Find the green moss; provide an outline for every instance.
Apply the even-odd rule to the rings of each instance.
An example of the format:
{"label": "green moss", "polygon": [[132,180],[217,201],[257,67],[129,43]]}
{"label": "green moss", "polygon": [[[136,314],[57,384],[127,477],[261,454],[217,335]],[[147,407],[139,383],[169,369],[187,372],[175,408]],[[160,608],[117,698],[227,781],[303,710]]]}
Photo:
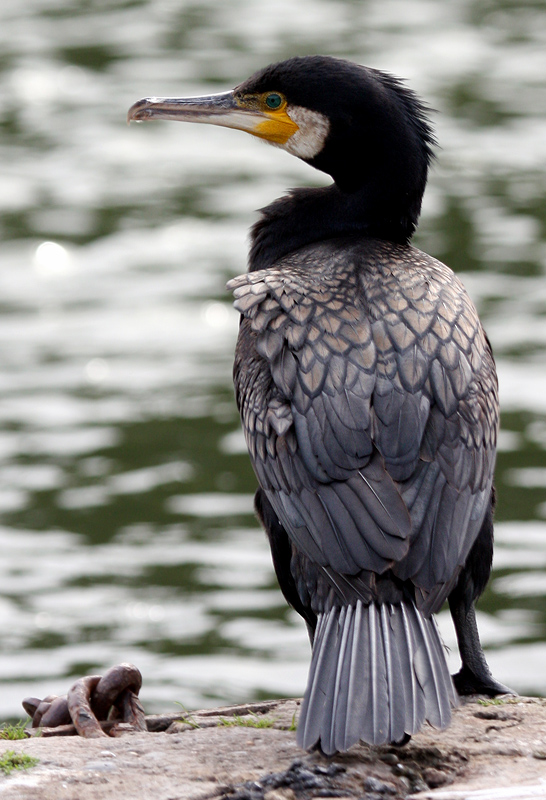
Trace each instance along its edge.
{"label": "green moss", "polygon": [[220,718],[220,725],[227,726],[227,727],[240,726],[252,728],[272,728],[275,721],[267,717],[260,717],[252,713],[247,716],[241,716],[235,715],[229,718]]}
{"label": "green moss", "polygon": [[15,724],[5,723],[0,728],[0,739],[9,740],[18,740],[27,738],[27,734],[25,733],[26,721],[20,721]]}
{"label": "green moss", "polygon": [[499,706],[504,705],[506,701],[502,699],[493,698],[488,700],[480,699],[477,702],[478,704],[484,706]]}
{"label": "green moss", "polygon": [[17,753],[14,751],[6,751],[0,758],[0,771],[3,771],[6,775],[11,773],[14,769],[28,769],[35,766],[39,763],[39,759],[30,756],[24,753]]}
{"label": "green moss", "polygon": [[184,712],[184,715],[180,717],[179,721],[185,724],[189,725],[193,728],[197,729],[201,727],[200,726],[191,713],[188,712],[182,703],[177,702],[176,704],[181,706]]}

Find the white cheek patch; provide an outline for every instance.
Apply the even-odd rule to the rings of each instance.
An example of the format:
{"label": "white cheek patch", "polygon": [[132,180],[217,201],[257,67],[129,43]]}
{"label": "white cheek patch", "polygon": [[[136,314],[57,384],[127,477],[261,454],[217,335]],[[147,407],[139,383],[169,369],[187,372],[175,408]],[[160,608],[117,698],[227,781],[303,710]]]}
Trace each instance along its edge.
{"label": "white cheek patch", "polygon": [[280,146],[288,152],[300,158],[307,159],[312,159],[322,150],[329,132],[330,126],[328,118],[320,113],[300,106],[287,106],[286,113],[298,126],[299,130],[292,135],[285,144]]}

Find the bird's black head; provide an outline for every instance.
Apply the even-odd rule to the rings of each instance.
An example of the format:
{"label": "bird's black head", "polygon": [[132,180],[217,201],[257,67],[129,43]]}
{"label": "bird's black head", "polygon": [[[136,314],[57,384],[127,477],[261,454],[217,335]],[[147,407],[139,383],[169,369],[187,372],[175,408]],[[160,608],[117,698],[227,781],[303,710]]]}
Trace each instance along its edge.
{"label": "bird's black head", "polygon": [[[330,195],[338,204],[336,224],[331,226],[331,236],[343,231],[342,221],[346,219],[345,230],[362,230],[371,235],[402,241],[410,239],[417,223],[431,159],[434,137],[423,106],[414,93],[390,74],[324,55],[294,58],[271,65],[253,75],[232,91],[207,97],[185,98],[149,98],[138,102],[129,110],[129,120],[163,118],[207,123],[242,129],[292,153],[316,168],[332,176],[335,184]],[[325,218],[322,222],[324,234],[328,225]]]}
{"label": "bird's black head", "polygon": [[435,139],[423,104],[400,80],[386,73],[339,59],[325,56],[295,57],[269,66],[252,76],[235,90],[235,97],[264,97],[275,104],[279,96],[286,114],[297,123],[298,129],[286,142],[278,144],[314,167],[332,176],[338,188],[345,193],[364,193],[371,201],[368,212],[403,228],[410,237],[417,223]]}

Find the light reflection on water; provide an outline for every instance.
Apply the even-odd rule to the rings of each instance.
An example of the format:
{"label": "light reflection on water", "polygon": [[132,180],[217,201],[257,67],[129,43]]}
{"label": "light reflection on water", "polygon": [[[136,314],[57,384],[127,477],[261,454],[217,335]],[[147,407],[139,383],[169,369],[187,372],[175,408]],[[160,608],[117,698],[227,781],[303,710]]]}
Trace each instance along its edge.
{"label": "light reflection on water", "polygon": [[[496,678],[523,692],[546,693],[546,479],[546,295],[545,268],[546,52],[543,19],[546,4],[370,0],[302,0],[297,7],[288,2],[114,3],[75,7],[60,0],[7,0],[0,10],[0,233],[0,587],[0,717],[19,716],[23,696],[65,692],[74,676],[129,659],[144,672],[143,699],[149,711],[186,707],[302,692],[309,659],[306,631],[277,590],[266,543],[252,515],[253,479],[238,424],[231,388],[231,362],[238,321],[224,290],[226,279],[244,270],[247,230],[256,210],[293,185],[325,182],[301,163],[238,132],[193,126],[124,124],[126,108],[144,95],[201,94],[230,87],[267,62],[298,53],[325,52],[403,74],[439,113],[435,116],[441,148],[425,200],[418,245],[460,271],[481,312],[497,356],[504,413],[498,468],[499,504],[494,578],[481,604],[480,628]],[[439,620],[447,645],[456,646],[448,616],[444,611]]]}

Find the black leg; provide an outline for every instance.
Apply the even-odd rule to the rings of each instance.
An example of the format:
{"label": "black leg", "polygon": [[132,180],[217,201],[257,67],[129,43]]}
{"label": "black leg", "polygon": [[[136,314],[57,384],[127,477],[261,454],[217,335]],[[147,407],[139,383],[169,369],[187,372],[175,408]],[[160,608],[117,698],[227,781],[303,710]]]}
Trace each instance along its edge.
{"label": "black leg", "polygon": [[255,496],[255,509],[269,539],[274,567],[281,590],[288,603],[303,617],[306,622],[310,639],[312,645],[317,621],[316,616],[308,604],[301,599],[291,568],[293,553],[292,547],[289,537],[263,491],[258,489]]}
{"label": "black leg", "polygon": [[452,602],[451,595],[449,601],[450,609],[454,623],[462,662],[462,666],[458,673],[453,676],[455,687],[459,695],[484,694],[491,696],[503,694],[516,694],[514,691],[497,681],[492,675],[481,646],[476,621],[474,605],[466,612],[463,605]]}
{"label": "black leg", "polygon": [[460,671],[453,678],[458,695],[483,694],[491,696],[508,693],[515,694],[512,690],[495,680],[485,659],[478,632],[475,613],[475,602],[484,590],[490,575],[493,555],[493,516],[495,497],[493,489],[490,505],[479,534],[460,575],[458,583],[449,596],[449,605],[455,628],[462,664]]}

